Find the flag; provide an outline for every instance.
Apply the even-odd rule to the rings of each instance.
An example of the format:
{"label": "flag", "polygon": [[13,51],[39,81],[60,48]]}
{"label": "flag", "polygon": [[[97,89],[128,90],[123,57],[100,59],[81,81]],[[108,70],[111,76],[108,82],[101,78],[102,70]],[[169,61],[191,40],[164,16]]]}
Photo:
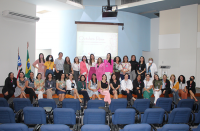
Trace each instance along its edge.
{"label": "flag", "polygon": [[28,48],[28,42],[27,45],[27,56],[26,65],[25,76],[26,78],[30,78],[30,74],[31,70],[30,62]]}
{"label": "flag", "polygon": [[19,77],[19,73],[23,70],[22,69],[21,59],[18,52],[18,57],[17,68],[18,74],[17,75],[17,79]]}

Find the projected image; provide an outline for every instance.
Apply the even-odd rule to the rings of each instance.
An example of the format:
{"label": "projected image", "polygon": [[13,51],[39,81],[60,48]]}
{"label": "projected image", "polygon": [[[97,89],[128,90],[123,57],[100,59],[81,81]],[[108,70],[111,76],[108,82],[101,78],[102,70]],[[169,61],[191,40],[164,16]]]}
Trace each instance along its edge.
{"label": "projected image", "polygon": [[118,55],[118,33],[114,33],[98,32],[82,32],[78,31],[77,34],[77,56],[80,57],[84,55],[89,56],[92,52],[95,56],[104,57],[105,57],[107,53],[111,53],[113,57]]}

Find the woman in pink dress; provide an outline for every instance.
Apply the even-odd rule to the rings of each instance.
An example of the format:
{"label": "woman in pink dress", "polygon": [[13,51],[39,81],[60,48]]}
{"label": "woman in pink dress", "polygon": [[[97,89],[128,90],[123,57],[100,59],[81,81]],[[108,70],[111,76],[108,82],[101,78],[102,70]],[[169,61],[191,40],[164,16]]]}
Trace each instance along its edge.
{"label": "woman in pink dress", "polygon": [[[36,68],[38,69],[38,73],[41,73],[42,75],[42,79],[45,80],[45,72],[44,74],[45,70],[44,62],[45,64],[44,54],[42,53],[39,54],[39,59],[36,60],[32,65]],[[37,65],[39,66],[36,66]]]}
{"label": "woman in pink dress", "polygon": [[85,79],[86,85],[87,88],[87,83],[88,69],[88,61],[86,56],[84,56],[83,55],[82,60],[80,63],[80,76],[83,75],[85,76],[86,80]]}
{"label": "woman in pink dress", "polygon": [[90,54],[89,66],[89,70],[88,81],[90,81],[92,77],[92,74],[96,74],[96,71],[95,66],[96,68],[95,58],[94,54]]}
{"label": "woman in pink dress", "polygon": [[100,82],[102,79],[102,75],[105,74],[105,64],[104,64],[102,59],[100,56],[97,61],[96,68],[96,72],[97,80]]}
{"label": "woman in pink dress", "polygon": [[109,83],[107,81],[107,76],[104,74],[103,73],[102,79],[103,80],[99,82],[100,92],[101,94],[105,96],[104,99],[105,102],[108,102],[109,105],[111,102],[110,94],[109,89]]}

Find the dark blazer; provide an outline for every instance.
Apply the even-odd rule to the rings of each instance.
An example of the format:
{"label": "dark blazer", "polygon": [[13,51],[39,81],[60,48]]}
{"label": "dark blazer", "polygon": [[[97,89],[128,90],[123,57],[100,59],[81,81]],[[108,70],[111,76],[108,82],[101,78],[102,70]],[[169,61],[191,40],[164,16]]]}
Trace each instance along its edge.
{"label": "dark blazer", "polygon": [[[3,94],[7,92],[8,90],[8,92],[11,91],[15,91],[15,89],[17,85],[17,80],[14,76],[13,81],[11,81],[10,77],[7,77],[5,81],[5,84],[2,90],[2,92]],[[13,86],[14,84],[14,88]]]}
{"label": "dark blazer", "polygon": [[81,81],[78,81],[77,89],[78,91],[84,89],[86,89],[86,82],[84,80],[84,88]]}
{"label": "dark blazer", "polygon": [[[133,91],[138,89],[136,88],[139,87],[139,84],[137,80],[134,80],[133,83]],[[141,91],[144,87],[144,82],[142,81],[140,81],[140,89]]]}
{"label": "dark blazer", "polygon": [[196,91],[195,86],[196,84],[193,80],[192,84],[190,84],[190,80],[188,81],[187,82],[187,87],[188,91],[191,90],[192,90],[192,91],[195,95]]}
{"label": "dark blazer", "polygon": [[[165,89],[163,90],[171,90],[170,86],[170,82],[167,78],[165,85]],[[163,81],[163,80],[162,79],[162,81]]]}
{"label": "dark blazer", "polygon": [[[56,82],[54,80],[48,81],[50,80],[46,80],[45,85],[45,90],[52,89],[54,92],[56,89]],[[51,88],[50,86],[51,84]]]}

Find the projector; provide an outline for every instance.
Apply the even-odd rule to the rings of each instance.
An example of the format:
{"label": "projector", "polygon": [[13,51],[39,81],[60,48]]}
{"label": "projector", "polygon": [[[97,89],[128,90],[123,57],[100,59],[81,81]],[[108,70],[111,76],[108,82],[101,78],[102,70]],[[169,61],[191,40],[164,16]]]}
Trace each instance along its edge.
{"label": "projector", "polygon": [[106,0],[108,1],[108,5],[106,6],[102,6],[102,17],[117,17],[118,9],[117,5],[113,5],[111,6],[110,4],[110,0]]}

